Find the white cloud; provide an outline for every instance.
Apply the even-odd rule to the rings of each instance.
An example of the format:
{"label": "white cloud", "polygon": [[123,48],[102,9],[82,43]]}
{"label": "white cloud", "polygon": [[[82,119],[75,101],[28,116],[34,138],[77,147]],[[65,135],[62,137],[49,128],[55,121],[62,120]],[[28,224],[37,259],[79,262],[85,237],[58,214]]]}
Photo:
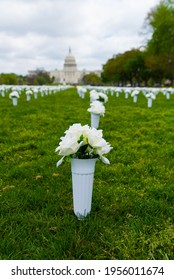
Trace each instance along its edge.
{"label": "white cloud", "polygon": [[86,68],[90,70],[97,69],[101,69],[102,65],[114,54],[138,47],[142,44],[144,38],[139,35],[145,18],[152,7],[158,4],[160,0],[148,0],[144,1],[134,0],[89,0],[87,1],[77,0],[1,0],[0,5],[0,67],[0,72],[12,72],[26,74],[29,69],[34,69],[37,67],[43,67],[47,70],[51,70],[57,68],[62,70],[64,59],[71,45],[72,52],[76,58],[79,69]]}

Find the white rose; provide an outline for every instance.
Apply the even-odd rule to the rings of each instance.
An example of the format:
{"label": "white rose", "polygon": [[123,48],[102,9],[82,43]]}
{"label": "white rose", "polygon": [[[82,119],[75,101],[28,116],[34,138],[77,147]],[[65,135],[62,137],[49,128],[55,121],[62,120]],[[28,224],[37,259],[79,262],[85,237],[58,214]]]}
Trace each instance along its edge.
{"label": "white rose", "polygon": [[14,97],[19,98],[20,97],[18,92],[16,91],[12,91],[9,96],[9,98],[13,98]]}
{"label": "white rose", "polygon": [[100,142],[102,138],[102,130],[98,130],[94,128],[89,129],[91,130],[86,131],[86,137],[87,135],[89,145],[93,147],[97,145],[96,144]]}
{"label": "white rose", "polygon": [[91,102],[97,100],[99,96],[97,91],[93,90],[91,91],[90,92],[90,98]]}
{"label": "white rose", "polygon": [[106,103],[108,101],[108,97],[105,93],[101,92],[100,93],[99,91],[98,96],[104,99],[104,103]]}
{"label": "white rose", "polygon": [[105,110],[105,108],[103,104],[99,101],[93,101],[90,105],[90,109],[89,107],[87,111],[91,113],[99,114],[103,116],[104,116]]}
{"label": "white rose", "polygon": [[58,154],[61,155],[66,156],[76,153],[83,143],[82,140],[79,144],[77,138],[65,137],[64,137],[57,148],[56,149],[55,151],[60,153]]}
{"label": "white rose", "polygon": [[97,148],[97,151],[96,149],[97,155],[98,153],[100,157],[101,155],[109,153],[112,148],[109,143],[107,143],[104,139],[105,143],[104,142],[102,143],[103,145]]}
{"label": "white rose", "polygon": [[70,136],[75,137],[78,139],[79,139],[79,138],[84,132],[85,131],[89,129],[89,126],[87,125],[83,126],[80,124],[73,124],[66,132],[65,130],[65,134]]}
{"label": "white rose", "polygon": [[138,90],[134,90],[131,94],[132,97],[139,94],[139,91]]}
{"label": "white rose", "polygon": [[155,95],[151,92],[145,95],[147,96],[145,97],[155,99]]}

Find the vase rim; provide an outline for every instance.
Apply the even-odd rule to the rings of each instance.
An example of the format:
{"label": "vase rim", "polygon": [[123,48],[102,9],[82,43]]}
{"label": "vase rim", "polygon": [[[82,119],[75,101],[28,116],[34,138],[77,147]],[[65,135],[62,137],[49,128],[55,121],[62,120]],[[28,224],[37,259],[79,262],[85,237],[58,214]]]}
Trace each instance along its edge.
{"label": "vase rim", "polygon": [[90,158],[84,159],[74,158],[70,158],[70,160],[78,160],[82,161],[91,160],[98,160],[98,158]]}

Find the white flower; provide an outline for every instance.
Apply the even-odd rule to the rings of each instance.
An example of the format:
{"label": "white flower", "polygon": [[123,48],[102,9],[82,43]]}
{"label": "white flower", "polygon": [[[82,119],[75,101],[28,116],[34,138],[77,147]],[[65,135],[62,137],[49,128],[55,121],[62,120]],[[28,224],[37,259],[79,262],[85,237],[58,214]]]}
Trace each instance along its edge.
{"label": "white flower", "polygon": [[26,95],[32,95],[33,93],[33,91],[29,90],[27,90],[26,93]]}
{"label": "white flower", "polygon": [[85,135],[89,129],[89,126],[87,125],[82,126],[81,124],[77,123],[75,124],[74,124],[67,130],[65,132],[66,135],[72,137],[76,137],[78,140],[81,135]]}
{"label": "white flower", "polygon": [[131,89],[130,88],[126,88],[125,90],[124,88],[124,92],[130,94],[131,94]]}
{"label": "white flower", "polygon": [[150,93],[146,94],[146,98],[148,98],[155,99],[156,95],[155,97],[155,93],[154,95],[151,91]]}
{"label": "white flower", "polygon": [[97,100],[101,101],[105,103],[108,101],[108,97],[105,93],[101,92],[98,92],[98,96]]}
{"label": "white flower", "polygon": [[13,91],[9,94],[9,98],[19,98],[20,97],[18,92],[17,91]]}
{"label": "white flower", "polygon": [[95,90],[91,90],[90,93],[90,98],[91,102],[92,102],[98,99],[98,92]]}
{"label": "white flower", "polygon": [[65,137],[61,137],[61,141],[59,145],[60,146],[56,148],[56,152],[60,151],[59,152],[59,155],[67,156],[75,153],[79,150],[80,147],[83,143],[83,141],[79,142],[81,143],[78,143],[79,137],[76,137],[76,134],[74,137],[70,137],[70,135],[66,135]]}
{"label": "white flower", "polygon": [[105,108],[103,104],[99,101],[94,101],[90,104],[90,108],[87,109],[88,112],[98,114],[104,116],[105,110]]}
{"label": "white flower", "polygon": [[133,98],[134,96],[139,94],[139,91],[135,89],[134,91],[133,89],[133,93],[132,91],[131,95]]}
{"label": "white flower", "polygon": [[87,89],[83,87],[78,86],[77,89],[77,90],[79,94],[84,93],[86,93]]}
{"label": "white flower", "polygon": [[82,126],[81,124],[75,124],[69,127],[69,129],[65,131],[65,136],[64,136],[60,138],[61,140],[58,147],[56,148],[55,152],[58,152],[59,155],[64,156],[57,162],[57,166],[58,166],[63,162],[64,158],[68,156],[72,156],[74,158],[81,158],[85,159],[90,158],[98,158],[103,162],[106,164],[110,163],[108,159],[103,156],[105,154],[109,153],[112,148],[109,143],[107,143],[104,138],[103,140],[102,130],[98,130],[94,128],[92,128],[87,125]]}
{"label": "white flower", "polygon": [[96,101],[97,100],[98,101],[102,101],[100,102],[106,103],[108,101],[108,97],[105,93],[101,92],[97,92],[96,90],[91,90],[90,93],[90,98],[91,102]]}

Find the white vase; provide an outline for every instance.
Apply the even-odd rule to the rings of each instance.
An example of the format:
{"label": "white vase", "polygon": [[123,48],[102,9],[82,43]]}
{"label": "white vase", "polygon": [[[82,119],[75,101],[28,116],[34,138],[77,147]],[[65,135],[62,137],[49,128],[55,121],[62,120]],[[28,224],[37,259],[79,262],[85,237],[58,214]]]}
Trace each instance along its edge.
{"label": "white vase", "polygon": [[36,92],[34,92],[34,98],[37,99],[38,97],[38,93]]}
{"label": "white vase", "polygon": [[95,164],[97,160],[98,159],[71,159],[72,184],[73,194],[73,204],[74,212],[78,219],[80,220],[85,218],[91,211],[92,200],[93,184],[94,178]]}
{"label": "white vase", "polygon": [[100,114],[91,113],[91,127],[93,127],[97,129],[99,125],[100,119]]}
{"label": "white vase", "polygon": [[16,98],[18,97],[13,97],[12,100],[13,106],[17,106],[18,99]]}
{"label": "white vase", "polygon": [[148,98],[148,108],[152,107],[152,98]]}
{"label": "white vase", "polygon": [[81,98],[84,99],[85,97],[85,93],[83,91],[81,94]]}
{"label": "white vase", "polygon": [[125,95],[126,100],[127,99],[129,94],[126,92]]}
{"label": "white vase", "polygon": [[166,99],[170,99],[170,93],[168,91],[166,94]]}
{"label": "white vase", "polygon": [[31,97],[30,94],[27,94],[26,96],[26,100],[29,101],[30,101]]}
{"label": "white vase", "polygon": [[133,98],[133,102],[136,103],[137,101],[137,95],[134,95]]}
{"label": "white vase", "polygon": [[119,97],[119,92],[116,92],[116,97]]}

